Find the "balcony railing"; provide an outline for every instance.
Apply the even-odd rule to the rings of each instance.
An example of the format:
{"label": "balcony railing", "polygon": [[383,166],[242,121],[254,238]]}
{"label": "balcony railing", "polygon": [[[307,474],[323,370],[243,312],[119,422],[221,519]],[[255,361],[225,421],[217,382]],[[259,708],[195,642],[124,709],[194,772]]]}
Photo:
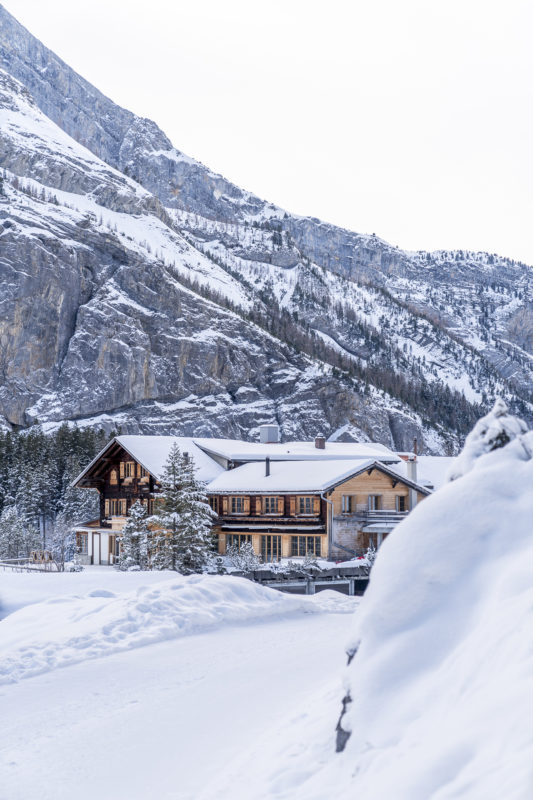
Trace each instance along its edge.
{"label": "balcony railing", "polygon": [[399,511],[386,509],[372,510],[366,509],[353,512],[346,512],[340,515],[339,518],[353,518],[360,522],[364,522],[368,524],[381,522],[382,523],[398,523],[408,515],[409,511]]}

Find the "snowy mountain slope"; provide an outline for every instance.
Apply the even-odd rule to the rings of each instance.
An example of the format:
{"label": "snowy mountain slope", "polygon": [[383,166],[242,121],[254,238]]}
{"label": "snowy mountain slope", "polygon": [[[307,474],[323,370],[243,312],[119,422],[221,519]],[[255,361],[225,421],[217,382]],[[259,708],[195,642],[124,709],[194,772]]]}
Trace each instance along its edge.
{"label": "snowy mountain slope", "polygon": [[[277,418],[287,436],[312,436],[319,428],[331,431],[346,425],[355,436],[408,446],[415,432],[433,450],[443,449],[445,432],[425,432],[423,421],[404,404],[371,387],[366,397],[357,397],[353,380],[334,373],[331,366],[309,358],[264,329],[269,309],[255,288],[182,235],[176,221],[141,186],[109,167],[71,139],[39,111],[22,85],[0,72],[0,151],[3,163],[19,172],[4,169],[0,240],[3,276],[2,365],[4,380],[0,393],[4,418],[21,426],[37,419],[47,425],[69,419],[138,431],[247,435],[262,422]],[[261,310],[262,328],[247,317]]]}
{"label": "snowy mountain slope", "polygon": [[[166,206],[227,223],[273,224],[289,242],[286,248],[267,242],[265,247],[241,248],[244,258],[290,267],[301,257],[345,277],[387,289],[393,298],[409,305],[411,311],[427,314],[447,340],[458,338],[474,350],[475,359],[482,362],[482,369],[495,373],[487,392],[491,399],[498,390],[493,384],[502,378],[512,392],[530,399],[533,346],[533,305],[531,295],[531,270],[526,265],[492,254],[464,251],[404,252],[373,235],[358,234],[312,219],[293,216],[241,189],[175,149],[153,122],[136,116],[112,103],[36,40],[0,6],[0,28],[4,41],[1,63],[30,89],[41,109],[68,133],[110,164],[133,175]],[[468,387],[469,374],[463,379],[449,384]],[[64,101],[67,86],[69,102]]]}
{"label": "snowy mountain slope", "polygon": [[[351,233],[316,220],[292,216],[235,186],[175,149],[156,125],[117,107],[43,46],[0,6],[1,65],[25,85],[4,74],[0,82],[0,164],[5,167],[7,208],[18,221],[15,240],[7,225],[0,240],[8,249],[10,264],[25,260],[36,245],[36,229],[53,232],[47,249],[37,244],[40,280],[27,282],[26,289],[44,294],[43,315],[51,313],[54,338],[44,328],[34,355],[34,336],[27,336],[37,314],[13,305],[3,329],[9,345],[4,357],[3,415],[11,424],[24,425],[36,419],[53,424],[65,418],[134,430],[189,433],[200,423],[202,433],[252,435],[258,423],[273,418],[281,422],[284,435],[313,436],[318,427],[327,434],[371,438],[409,449],[414,435],[430,452],[450,451],[479,414],[478,406],[499,393],[530,417],[532,335],[528,335],[529,268],[501,258],[475,253],[403,253],[377,237]],[[72,286],[64,298],[54,282],[55,247],[64,259],[76,260]],[[174,312],[185,297],[185,331]],[[11,300],[24,271],[15,268]],[[266,360],[261,360],[259,339],[268,343]],[[207,353],[208,375],[201,377],[199,367]]]}

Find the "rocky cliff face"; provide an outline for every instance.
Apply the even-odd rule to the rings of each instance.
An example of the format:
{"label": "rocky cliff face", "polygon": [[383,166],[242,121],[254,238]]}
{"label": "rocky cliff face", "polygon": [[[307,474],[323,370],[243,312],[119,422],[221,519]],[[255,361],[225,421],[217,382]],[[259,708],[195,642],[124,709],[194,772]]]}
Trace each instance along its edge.
{"label": "rocky cliff face", "polygon": [[311,437],[320,429],[327,435],[376,439],[400,448],[411,447],[414,434],[430,452],[452,449],[482,404],[501,392],[527,416],[531,414],[531,348],[524,321],[531,307],[528,267],[493,255],[466,253],[405,253],[374,236],[359,235],[315,220],[294,217],[242,190],[175,149],[155,124],[116,106],[36,40],[0,7],[0,164],[4,169],[3,194],[0,198],[1,352],[0,411],[7,425],[52,424],[68,419],[137,431],[255,436],[257,425],[276,418],[286,437]]}

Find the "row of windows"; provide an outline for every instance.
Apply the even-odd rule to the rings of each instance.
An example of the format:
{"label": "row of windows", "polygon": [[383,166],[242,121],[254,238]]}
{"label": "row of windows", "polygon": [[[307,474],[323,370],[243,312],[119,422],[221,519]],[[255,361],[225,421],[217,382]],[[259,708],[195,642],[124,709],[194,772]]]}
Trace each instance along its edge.
{"label": "row of windows", "polygon": [[[342,501],[341,503],[342,513],[353,513],[357,511],[356,495],[342,495]],[[370,511],[382,510],[382,499],[381,495],[368,495],[365,503],[363,501],[363,508],[366,508]],[[404,495],[395,495],[395,507],[396,511],[401,512],[407,511],[407,497]]]}
{"label": "row of windows", "polygon": [[122,498],[123,499],[105,499],[105,505],[104,512],[106,517],[111,516],[125,516],[127,512],[127,503],[126,499]]}
{"label": "row of windows", "polygon": [[[119,498],[115,499],[105,499],[104,516],[126,516],[128,511],[127,502],[126,498]],[[164,497],[148,498],[148,515],[158,514],[164,501]],[[142,498],[140,500],[141,504],[145,505],[146,500]]]}
{"label": "row of windows", "polygon": [[236,496],[222,497],[212,496],[208,499],[212,509],[219,514],[240,514],[247,515],[251,514],[282,515],[286,513],[290,515],[318,515],[320,511],[320,499],[316,496],[301,496],[297,497],[269,496],[260,497]]}
{"label": "row of windows", "polygon": [[[321,556],[321,536],[301,536],[291,536],[291,557],[303,557],[310,555],[317,557]],[[261,535],[261,555],[264,562],[276,561],[280,560],[282,552],[281,545],[282,539],[281,535]],[[240,549],[244,543],[251,543],[251,535],[247,534],[226,534],[226,548],[236,546]]]}
{"label": "row of windows", "polygon": [[120,462],[118,470],[115,468],[110,471],[110,485],[118,485],[119,479],[119,474],[121,480],[127,478],[136,478],[140,479],[148,477],[148,472],[139,464],[133,461],[128,462]]}

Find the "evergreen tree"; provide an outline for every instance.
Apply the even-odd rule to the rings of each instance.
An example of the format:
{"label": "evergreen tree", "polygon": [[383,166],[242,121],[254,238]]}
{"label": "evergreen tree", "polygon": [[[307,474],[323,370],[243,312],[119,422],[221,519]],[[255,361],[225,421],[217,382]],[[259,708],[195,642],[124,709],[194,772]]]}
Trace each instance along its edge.
{"label": "evergreen tree", "polygon": [[51,552],[59,571],[64,571],[65,566],[65,562],[69,561],[74,557],[76,550],[75,532],[71,522],[68,521],[63,514],[59,514],[54,521],[52,530],[47,542],[47,547]]}
{"label": "evergreen tree", "polygon": [[0,517],[0,558],[8,559],[23,558],[29,557],[31,550],[39,547],[39,537],[35,530],[31,527],[24,525],[14,504],[10,504],[5,506]]}
{"label": "evergreen tree", "polygon": [[151,534],[148,525],[147,509],[137,500],[130,509],[128,519],[123,529],[120,537],[121,549],[119,560],[119,569],[126,570],[134,566],[144,570],[150,569]]}
{"label": "evergreen tree", "polygon": [[240,548],[236,545],[232,545],[227,549],[226,556],[233,566],[239,570],[245,572],[249,572],[258,569],[262,566],[262,561],[260,557],[255,554],[251,542],[244,542]]}
{"label": "evergreen tree", "polygon": [[213,555],[211,524],[215,514],[210,507],[203,485],[195,478],[193,464],[186,454],[182,454],[176,443],[171,449],[161,481],[162,492],[164,497],[159,514],[153,518],[156,529],[154,533],[154,554],[152,562],[155,569],[171,568],[185,574],[202,572],[208,565]]}

